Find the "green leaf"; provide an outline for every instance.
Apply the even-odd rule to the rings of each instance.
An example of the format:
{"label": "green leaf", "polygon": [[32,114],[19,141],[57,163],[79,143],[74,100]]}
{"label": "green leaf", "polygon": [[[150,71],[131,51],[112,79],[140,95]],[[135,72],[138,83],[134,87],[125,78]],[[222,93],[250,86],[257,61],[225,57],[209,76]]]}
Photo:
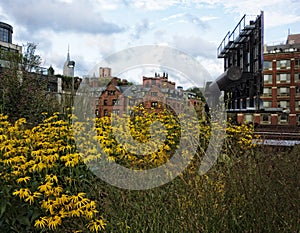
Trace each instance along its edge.
{"label": "green leaf", "polygon": [[18,221],[22,224],[28,226],[30,226],[31,225],[30,220],[28,216],[22,216],[18,218]]}
{"label": "green leaf", "polygon": [[0,219],[2,217],[6,209],[6,202],[2,202],[0,208]]}

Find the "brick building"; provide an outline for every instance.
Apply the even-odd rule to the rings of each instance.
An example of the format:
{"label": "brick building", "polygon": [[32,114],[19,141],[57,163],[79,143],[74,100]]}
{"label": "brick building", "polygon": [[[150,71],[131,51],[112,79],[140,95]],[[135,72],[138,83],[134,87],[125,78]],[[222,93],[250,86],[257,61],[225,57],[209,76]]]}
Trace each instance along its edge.
{"label": "brick building", "polygon": [[300,34],[294,34],[292,35],[288,35],[286,43],[277,45],[265,46],[264,53],[264,67],[263,71],[264,79],[264,86],[261,98],[263,102],[262,112],[258,115],[256,117],[255,121],[260,124],[281,125],[300,125]]}
{"label": "brick building", "polygon": [[128,85],[127,80],[122,80],[116,77],[112,78],[110,82],[100,96],[99,99],[95,114],[98,117],[108,116],[112,113],[119,115],[130,112],[130,107],[133,107],[142,104],[144,108],[149,110],[160,111],[166,107],[175,111],[179,111],[183,109],[184,106],[192,106],[199,112],[203,111],[202,101],[197,97],[195,93],[184,91],[182,87],[176,88],[175,82],[169,81],[167,72],[162,75],[155,73],[155,77],[143,77],[143,81],[142,85]]}
{"label": "brick building", "polygon": [[261,103],[258,111],[254,112],[239,112],[237,115],[237,122],[253,122],[257,125],[265,126],[290,127],[300,125],[300,34],[292,34],[287,37],[286,43],[269,46],[265,46],[263,55],[264,59],[263,68],[263,91],[261,97]]}

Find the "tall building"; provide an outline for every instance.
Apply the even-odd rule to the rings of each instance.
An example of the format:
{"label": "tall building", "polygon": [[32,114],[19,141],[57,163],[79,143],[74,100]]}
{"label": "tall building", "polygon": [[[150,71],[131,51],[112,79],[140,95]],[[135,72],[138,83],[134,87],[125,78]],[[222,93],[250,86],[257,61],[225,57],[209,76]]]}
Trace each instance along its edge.
{"label": "tall building", "polygon": [[3,22],[0,22],[0,41],[8,43],[10,43],[11,45],[12,41],[13,27],[10,25]]}
{"label": "tall building", "polygon": [[261,124],[280,125],[289,125],[291,126],[300,125],[300,34],[291,34],[293,35],[288,35],[286,43],[264,47],[264,67],[263,71],[264,77],[264,84],[263,93],[261,97],[263,101],[263,110],[260,114],[259,123],[257,118],[256,122]]}
{"label": "tall building", "polygon": [[[18,53],[22,53],[22,47],[18,45],[12,43],[12,41],[13,27],[10,25],[6,23],[2,22],[0,22],[0,49],[2,50],[14,52]],[[0,68],[6,66],[6,62],[2,56],[0,56]]]}
{"label": "tall building", "polygon": [[70,77],[74,77],[75,61],[72,61],[70,60],[69,47],[68,48],[67,58],[64,64],[63,71],[63,75],[66,76]]}
{"label": "tall building", "polygon": [[263,90],[260,96],[261,101],[261,105],[256,112],[237,110],[237,120],[239,123],[244,122],[253,122],[261,128],[279,127],[283,129],[292,129],[291,127],[300,125],[300,34],[288,35],[286,42],[284,43],[273,45],[265,45],[263,56],[264,60],[263,65]]}

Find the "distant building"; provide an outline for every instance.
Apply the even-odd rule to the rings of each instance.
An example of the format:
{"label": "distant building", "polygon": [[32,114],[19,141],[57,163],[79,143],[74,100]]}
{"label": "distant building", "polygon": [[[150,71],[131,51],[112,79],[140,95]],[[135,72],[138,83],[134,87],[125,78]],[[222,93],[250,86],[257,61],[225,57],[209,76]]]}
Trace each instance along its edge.
{"label": "distant building", "polygon": [[68,49],[67,58],[64,64],[63,69],[63,75],[66,76],[70,77],[74,77],[75,61],[71,61],[70,59],[69,48]]}
{"label": "distant building", "polygon": [[[2,50],[19,53],[21,54],[22,52],[22,46],[17,45],[12,43],[12,41],[13,27],[10,25],[6,23],[2,22],[0,22],[0,50]],[[1,53],[0,56],[0,69],[6,66],[6,62],[4,57],[1,56]]]}
{"label": "distant building", "polygon": [[107,77],[111,77],[111,68],[107,67],[100,67],[99,70],[99,77],[102,78]]}
{"label": "distant building", "polygon": [[6,23],[2,22],[0,22],[0,41],[11,44],[12,42],[13,27],[10,25]]}
{"label": "distant building", "polygon": [[130,86],[126,80],[122,80],[116,77],[112,78],[110,82],[102,92],[99,98],[95,113],[97,117],[108,116],[112,114],[121,115],[130,113],[132,107],[142,105],[145,109],[158,112],[163,109],[167,108],[173,111],[179,111],[183,109],[183,107],[189,106],[193,106],[196,110],[202,114],[203,106],[202,101],[197,97],[195,93],[184,91],[182,87],[175,89],[175,82],[169,81],[167,72],[162,75],[155,73],[155,77],[143,77],[143,84]]}

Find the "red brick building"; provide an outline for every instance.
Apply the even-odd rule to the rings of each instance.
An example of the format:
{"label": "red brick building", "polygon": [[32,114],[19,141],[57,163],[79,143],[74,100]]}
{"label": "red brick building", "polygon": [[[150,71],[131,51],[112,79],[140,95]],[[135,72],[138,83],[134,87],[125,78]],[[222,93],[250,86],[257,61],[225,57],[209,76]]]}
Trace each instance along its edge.
{"label": "red brick building", "polygon": [[202,102],[196,95],[195,93],[185,91],[180,87],[176,88],[176,83],[168,80],[168,74],[164,72],[162,76],[156,73],[154,77],[143,77],[143,85],[128,85],[128,82],[115,77],[110,82],[100,96],[99,99],[95,114],[98,117],[108,116],[112,113],[119,115],[130,112],[130,107],[133,107],[142,104],[145,109],[159,111],[166,107],[175,111],[181,111],[184,106],[193,106],[197,111],[202,113],[203,109]]}
{"label": "red brick building", "polygon": [[263,82],[264,82],[263,92],[261,96],[262,102],[262,106],[260,106],[260,111],[254,114],[252,113],[242,113],[238,114],[238,122],[249,121],[253,121],[257,124],[264,125],[284,125],[293,126],[300,125],[300,34],[295,34],[293,35],[289,35],[285,44],[274,45],[270,46],[265,46],[264,52]]}

